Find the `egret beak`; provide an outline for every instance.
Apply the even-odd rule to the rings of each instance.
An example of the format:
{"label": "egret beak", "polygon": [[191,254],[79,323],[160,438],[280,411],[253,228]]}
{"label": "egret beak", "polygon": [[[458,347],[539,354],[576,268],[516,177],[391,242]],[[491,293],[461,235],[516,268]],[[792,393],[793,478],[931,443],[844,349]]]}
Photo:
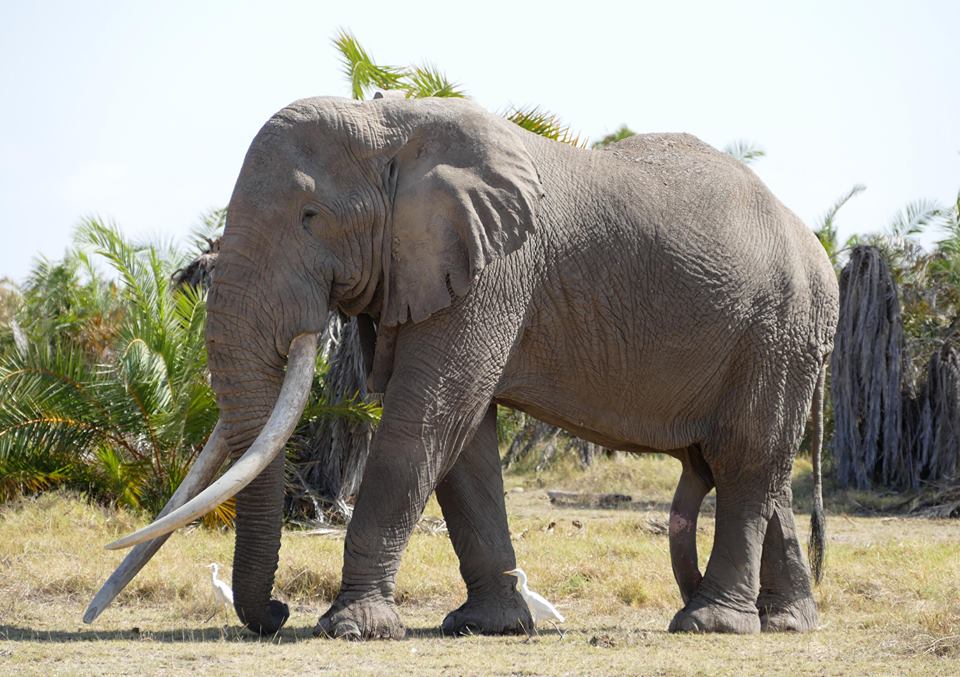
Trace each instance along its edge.
{"label": "egret beak", "polygon": [[516,576],[518,570],[514,569],[513,570],[505,571],[504,570],[503,575],[509,575]]}

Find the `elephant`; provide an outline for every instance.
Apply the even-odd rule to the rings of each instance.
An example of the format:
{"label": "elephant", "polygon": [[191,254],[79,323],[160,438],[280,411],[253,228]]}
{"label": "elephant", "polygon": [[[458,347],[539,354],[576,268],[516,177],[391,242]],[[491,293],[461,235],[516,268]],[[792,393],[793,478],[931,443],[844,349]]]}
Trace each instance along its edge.
{"label": "elephant", "polygon": [[[330,309],[357,317],[363,328],[371,391],[382,393],[383,410],[345,538],[341,588],[314,634],[353,639],[402,637],[405,631],[395,604],[395,577],[402,552],[430,494],[436,492],[467,590],[467,601],[443,619],[443,632],[511,633],[531,628],[530,615],[506,571],[517,567],[508,529],[496,433],[496,405],[510,406],[613,450],[672,454],[684,465],[669,519],[671,560],[684,603],[669,625],[675,631],[743,633],[814,629],[818,623],[810,573],[793,523],[791,466],[811,408],[815,425],[814,545],[823,548],[820,466],[824,370],[838,318],[838,288],[833,268],[814,234],[745,165],[687,134],[643,134],[601,151],[578,148],[532,134],[467,100],[382,98],[363,102],[326,97],[298,100],[272,116],[251,142],[230,200],[216,273],[209,293],[206,337],[211,380],[220,410],[218,428],[158,520],[107,547],[135,547],[91,604],[87,617],[95,617],[172,532],[235,495],[237,512],[233,583],[237,616],[254,633],[274,633],[290,613],[272,594],[282,523],[284,445],[303,409],[312,378],[318,335]],[[702,498],[716,487],[716,538],[704,573],[696,562],[696,521]],[[236,459],[218,480],[214,476],[227,457]]]}

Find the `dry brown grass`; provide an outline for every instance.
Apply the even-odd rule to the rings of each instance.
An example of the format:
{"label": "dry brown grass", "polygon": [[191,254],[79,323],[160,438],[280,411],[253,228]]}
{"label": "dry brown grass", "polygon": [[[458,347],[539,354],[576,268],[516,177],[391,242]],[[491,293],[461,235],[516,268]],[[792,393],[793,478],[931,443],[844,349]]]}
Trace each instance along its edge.
{"label": "dry brown grass", "polygon": [[[408,641],[353,644],[313,639],[309,632],[338,587],[342,540],[285,533],[276,593],[292,605],[290,624],[273,640],[250,637],[223,614],[207,624],[213,606],[205,564],[214,560],[230,567],[232,535],[200,529],[174,536],[124,594],[92,627],[80,622],[83,607],[121,557],[100,547],[138,522],[129,515],[92,506],[73,496],[52,494],[6,506],[0,514],[0,674],[226,673],[241,670],[282,674],[318,673],[587,674],[959,674],[960,666],[960,524],[954,521],[830,514],[826,580],[818,590],[822,629],[806,635],[676,636],[664,631],[680,601],[670,571],[666,536],[660,532],[678,467],[669,459],[652,457],[603,462],[584,474],[558,468],[542,479],[509,475],[507,497],[518,560],[528,570],[532,586],[557,603],[568,618],[566,639],[561,641],[551,629],[538,638],[442,638],[436,630],[445,612],[462,602],[463,591],[452,550],[445,535],[414,534],[397,579],[403,616],[411,631]],[[649,503],[646,510],[604,511],[554,508],[547,499],[543,487],[624,492]],[[712,519],[704,518],[700,546],[705,560],[712,536]],[[798,462],[797,492],[802,498],[806,467]],[[804,531],[809,520],[797,517]],[[427,514],[439,514],[432,503]]]}

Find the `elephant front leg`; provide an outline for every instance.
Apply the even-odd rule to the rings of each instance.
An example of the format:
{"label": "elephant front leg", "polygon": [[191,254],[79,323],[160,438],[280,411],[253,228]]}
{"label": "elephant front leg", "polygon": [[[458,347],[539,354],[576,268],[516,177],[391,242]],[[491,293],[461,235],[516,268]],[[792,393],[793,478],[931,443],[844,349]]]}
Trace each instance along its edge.
{"label": "elephant front leg", "polygon": [[345,540],[341,589],[333,604],[319,619],[313,635],[349,639],[401,639],[406,633],[396,608],[395,598],[396,586],[395,579],[402,552],[435,484],[439,455],[432,448],[434,444],[425,424],[408,422],[387,414],[386,407],[384,418],[375,436]]}
{"label": "elephant front leg", "polygon": [[443,633],[449,635],[476,634],[517,634],[531,632],[533,625],[529,610],[516,588],[516,578],[502,574],[516,566],[515,554],[509,534],[496,432],[496,405],[491,405],[473,438],[464,448],[455,464],[438,485],[436,492],[460,566],[460,571],[467,588],[467,602],[447,615],[442,626]]}

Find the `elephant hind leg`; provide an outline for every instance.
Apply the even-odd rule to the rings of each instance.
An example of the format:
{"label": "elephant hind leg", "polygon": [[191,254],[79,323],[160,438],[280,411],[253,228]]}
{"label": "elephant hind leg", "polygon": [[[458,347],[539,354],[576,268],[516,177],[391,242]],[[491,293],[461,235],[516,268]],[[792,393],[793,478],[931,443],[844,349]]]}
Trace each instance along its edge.
{"label": "elephant hind leg", "polygon": [[[740,634],[760,632],[761,626],[756,604],[760,589],[760,570],[764,538],[773,510],[770,487],[780,486],[779,469],[768,457],[781,451],[782,444],[765,444],[762,436],[737,434],[708,440],[703,446],[703,454],[710,464],[716,484],[716,513],[714,542],[704,576],[695,592],[671,622],[670,630],[677,632],[719,632]],[[734,458],[732,450],[740,453]]]}
{"label": "elephant hind leg", "polygon": [[502,574],[516,567],[515,555],[508,528],[496,431],[496,405],[491,405],[473,438],[464,448],[455,464],[437,486],[436,495],[444,516],[452,543],[460,563],[460,571],[467,588],[467,601],[444,618],[442,630],[445,635],[484,634],[517,634],[531,632],[533,625],[529,610],[516,588],[516,578]]}
{"label": "elephant hind leg", "polygon": [[762,631],[769,632],[796,631],[801,632],[815,629],[818,624],[818,615],[811,588],[810,574],[803,558],[801,546],[797,536],[792,508],[792,493],[788,483],[782,492],[775,500],[774,512],[768,524],[763,546],[760,574],[761,587],[757,605],[760,615]]}
{"label": "elephant hind leg", "polygon": [[762,549],[762,538],[770,517],[769,504],[760,493],[752,490],[740,491],[738,486],[725,482],[723,477],[717,477],[717,505],[715,538],[705,574],[695,593],[674,617],[669,628],[671,632],[717,632],[743,634],[759,632],[761,628],[756,603],[759,591],[759,572]]}
{"label": "elephant hind leg", "polygon": [[696,541],[697,521],[703,499],[712,489],[714,485],[713,476],[698,447],[692,446],[684,451],[680,458],[683,465],[682,473],[671,505],[669,527],[669,538],[671,561],[674,575],[684,603],[688,603],[698,589],[702,579],[698,564]]}

